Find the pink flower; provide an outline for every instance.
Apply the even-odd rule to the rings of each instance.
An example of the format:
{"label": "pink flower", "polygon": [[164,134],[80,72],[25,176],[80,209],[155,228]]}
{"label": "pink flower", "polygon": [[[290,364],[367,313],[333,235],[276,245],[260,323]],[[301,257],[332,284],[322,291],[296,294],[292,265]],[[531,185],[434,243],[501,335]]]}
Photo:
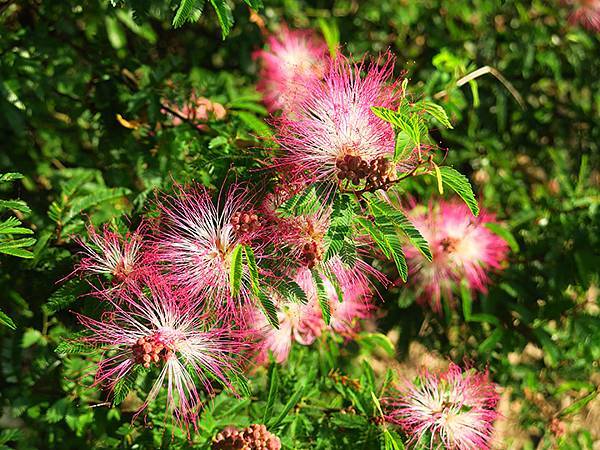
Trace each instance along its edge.
{"label": "pink flower", "polygon": [[397,109],[402,94],[395,84],[390,84],[393,74],[394,60],[389,52],[377,61],[352,63],[340,55],[334,60],[329,61],[322,80],[307,80],[305,87],[308,95],[283,112],[283,116],[276,122],[278,129],[277,139],[285,153],[280,162],[294,177],[310,181],[332,181],[358,184],[370,177],[391,177],[394,171],[388,160],[394,155],[395,136],[391,125],[373,114],[371,107],[376,106]]}
{"label": "pink flower", "polygon": [[128,233],[123,237],[110,229],[106,224],[99,234],[90,223],[87,227],[89,242],[85,242],[81,239],[77,238],[78,243],[82,246],[82,259],[75,268],[75,272],[110,276],[118,283],[130,281],[138,277],[145,267],[142,262],[144,258],[143,249],[144,232],[142,226],[132,233]]}
{"label": "pink flower", "polygon": [[227,327],[218,327],[198,310],[185,290],[173,290],[157,273],[144,278],[144,286],[99,293],[103,301],[110,304],[111,309],[103,313],[99,319],[78,315],[80,321],[91,334],[81,340],[104,349],[104,356],[98,365],[94,385],[105,385],[112,392],[118,383],[128,377],[136,367],[157,368],[158,374],[138,414],[156,398],[162,386],[166,383],[167,395],[167,411],[179,425],[186,427],[190,424],[196,425],[196,420],[202,403],[198,387],[202,386],[206,392],[212,392],[212,382],[216,381],[227,387],[232,388],[229,376],[238,370],[237,362],[248,346],[243,333]]}
{"label": "pink flower", "polygon": [[[293,343],[296,342],[301,345],[311,345],[321,334],[325,327],[321,312],[316,300],[316,296],[308,296],[307,303],[296,302],[284,299],[277,293],[273,293],[271,297],[277,309],[277,314],[279,322],[279,328],[274,328],[267,320],[262,312],[254,308],[251,313],[252,320],[246,322],[255,324],[253,326],[258,335],[259,349],[257,360],[258,364],[263,364],[269,361],[269,352],[272,352],[275,359],[278,363],[284,362],[288,357]],[[312,283],[311,273],[307,270],[301,270],[295,280],[301,288],[305,288]]]}
{"label": "pink flower", "polygon": [[441,447],[454,450],[484,450],[490,448],[493,424],[498,415],[495,409],[499,398],[495,385],[490,380],[487,371],[483,373],[472,371],[463,372],[459,366],[451,364],[448,370],[438,375],[424,371],[414,383],[409,383],[393,397],[382,399],[385,421],[398,425],[410,436],[412,444],[425,446],[431,449]]}
{"label": "pink flower", "polygon": [[358,264],[354,269],[346,268],[336,256],[327,265],[327,271],[335,276],[344,300],[340,302],[334,284],[323,275],[320,275],[328,298],[331,315],[328,327],[324,322],[315,284],[311,271],[306,268],[299,269],[294,280],[307,296],[307,303],[296,302],[284,299],[277,292],[271,296],[277,308],[279,329],[274,328],[260,311],[253,308],[250,319],[245,322],[254,324],[254,329],[258,331],[259,351],[258,359],[259,365],[268,362],[269,351],[273,353],[275,360],[280,363],[286,360],[294,342],[303,345],[311,345],[327,328],[348,338],[355,336],[358,325],[358,320],[370,317],[372,310],[371,300],[372,296],[366,274],[370,266]]}
{"label": "pink flower", "polygon": [[363,276],[356,267],[352,269],[345,268],[341,262],[336,259],[332,271],[338,280],[343,297],[341,302],[339,299],[336,290],[331,282],[327,279],[323,280],[327,294],[328,294],[331,314],[329,328],[335,332],[345,337],[350,338],[355,335],[359,326],[359,320],[366,319],[372,316],[374,307],[372,304],[372,293],[367,278]]}
{"label": "pink flower", "polygon": [[579,24],[588,30],[600,33],[600,0],[567,0],[565,3],[572,5],[574,9],[569,18],[569,21],[573,24]]}
{"label": "pink flower", "polygon": [[409,212],[409,218],[429,243],[433,257],[433,261],[427,261],[419,251],[412,247],[406,248],[406,255],[411,273],[411,282],[417,289],[420,302],[429,304],[435,312],[441,312],[441,296],[452,302],[452,289],[464,279],[471,290],[485,293],[490,282],[488,273],[495,269],[500,269],[508,254],[508,246],[506,242],[487,228],[486,223],[496,223],[494,215],[482,209],[478,217],[473,217],[467,206],[462,203],[442,201],[437,207],[431,206],[425,211],[418,207]]}
{"label": "pink flower", "polygon": [[328,52],[328,46],[310,30],[290,30],[284,26],[278,35],[272,35],[267,38],[267,44],[270,50],[262,50],[255,52],[254,57],[260,60],[261,66],[257,88],[263,95],[263,100],[270,112],[289,107],[306,95],[305,84],[307,80],[320,77],[323,71],[325,58]]}
{"label": "pink flower", "polygon": [[238,305],[249,300],[251,296],[246,272],[244,277],[238,299],[231,296],[229,276],[233,251],[238,245],[247,244],[252,246],[256,254],[256,258],[260,259],[260,245],[254,245],[263,234],[260,217],[255,213],[248,199],[247,194],[242,188],[235,187],[226,192],[220,194],[216,205],[203,187],[198,186],[185,190],[180,187],[175,195],[162,197],[158,205],[161,213],[160,227],[155,240],[155,257],[168,270],[168,278],[171,283],[186,290],[206,303],[207,310],[218,311],[230,316],[238,313]]}

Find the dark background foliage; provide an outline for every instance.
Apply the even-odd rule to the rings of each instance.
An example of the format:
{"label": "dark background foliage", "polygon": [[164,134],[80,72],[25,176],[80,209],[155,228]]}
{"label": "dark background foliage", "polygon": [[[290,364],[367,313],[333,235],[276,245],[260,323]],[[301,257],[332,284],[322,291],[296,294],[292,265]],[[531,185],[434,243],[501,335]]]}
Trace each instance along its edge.
{"label": "dark background foliage", "polygon": [[[253,423],[265,418],[291,448],[366,448],[388,443],[375,425],[346,412],[348,395],[342,376],[360,377],[363,396],[349,403],[371,415],[368,387],[381,388],[356,358],[365,356],[393,367],[392,359],[379,351],[373,334],[348,347],[328,340],[311,349],[296,349],[287,364],[251,376],[252,397],[237,399],[221,394],[208,406],[193,444],[164,424],[159,406],[131,425],[135,399],[110,408],[102,394],[92,389],[85,356],[68,356],[56,351],[61,339],[79,330],[69,310],[87,307],[77,296],[82,286],[58,282],[71,272],[78,248],[72,237],[83,233],[86,220],[98,224],[114,220],[124,228],[138,220],[154,190],[194,179],[219,187],[225,178],[261,177],[248,169],[258,167],[271,136],[255,85],[258,70],[251,53],[262,46],[262,35],[244,2],[231,2],[235,24],[224,41],[215,9],[206,8],[202,16],[176,29],[171,25],[180,3],[163,1],[123,3],[0,1],[0,172],[20,172],[25,178],[0,184],[1,199],[20,199],[30,206],[5,208],[2,220],[13,214],[34,233],[31,259],[0,255],[0,286],[4,326],[0,330],[1,371],[0,384],[0,445],[19,448],[202,448],[223,425]],[[438,317],[416,305],[411,292],[401,286],[383,293],[385,313],[378,324],[379,331],[393,337],[395,360],[404,361],[417,341],[431,353],[489,369],[494,379],[504,387],[512,429],[503,448],[592,448],[600,417],[589,405],[599,385],[600,323],[598,303],[600,143],[600,48],[598,36],[567,24],[568,10],[557,1],[442,0],[266,1],[259,13],[270,30],[286,22],[295,28],[338,29],[340,41],[353,56],[392,50],[415,98],[432,95],[450,112],[454,130],[433,130],[449,162],[471,178],[481,202],[509,225],[513,250],[507,269],[496,279],[488,295],[471,299],[465,292],[457,310]],[[193,90],[227,108],[228,116],[203,131],[189,125],[171,127],[161,111],[169,101],[182,104]],[[485,65],[496,70],[510,83],[510,90],[491,73],[458,87],[456,81]],[[437,195],[433,186],[417,181],[406,190],[424,202]],[[569,432],[561,439],[554,438],[548,426],[554,416],[566,421]]]}

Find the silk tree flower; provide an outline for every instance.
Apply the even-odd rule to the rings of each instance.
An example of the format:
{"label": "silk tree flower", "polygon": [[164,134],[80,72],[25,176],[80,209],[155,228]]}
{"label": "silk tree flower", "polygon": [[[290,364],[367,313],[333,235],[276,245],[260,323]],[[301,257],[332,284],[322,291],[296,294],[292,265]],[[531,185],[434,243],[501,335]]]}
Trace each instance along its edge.
{"label": "silk tree flower", "polygon": [[307,80],[320,77],[324,69],[328,48],[325,42],[309,30],[290,30],[284,26],[277,35],[271,35],[267,39],[268,50],[264,49],[254,53],[254,58],[258,59],[261,65],[257,90],[263,94],[263,100],[269,111],[274,111],[287,108],[304,97],[306,93],[305,84]]}
{"label": "silk tree flower", "polygon": [[463,372],[459,366],[451,364],[448,370],[440,374],[434,374],[424,371],[414,383],[408,383],[392,397],[382,399],[385,420],[402,428],[410,438],[412,444],[426,448],[442,448],[456,450],[484,450],[490,448],[494,422],[498,416],[496,409],[499,398],[495,384],[490,381],[488,372],[481,373],[471,370]]}
{"label": "silk tree flower", "polygon": [[230,288],[229,276],[233,251],[239,244],[250,245],[260,261],[261,239],[264,234],[261,228],[261,221],[251,205],[246,191],[236,185],[228,191],[220,193],[216,205],[207,190],[199,186],[187,189],[179,187],[175,195],[161,197],[158,206],[161,213],[159,229],[155,237],[155,258],[167,269],[169,282],[186,290],[203,301],[207,311],[218,312],[230,317],[239,314],[239,304],[249,301],[251,295],[247,280],[248,275],[244,270],[239,298],[233,298]]}
{"label": "silk tree flower", "polygon": [[124,237],[115,232],[105,225],[100,233],[91,224],[87,226],[88,242],[84,242],[81,238],[76,238],[82,249],[82,258],[75,269],[75,273],[90,275],[110,276],[117,283],[129,282],[137,278],[145,270],[143,244],[145,234],[142,226],[132,233],[127,233]]}
{"label": "silk tree flower", "polygon": [[155,368],[158,374],[143,404],[136,415],[141,413],[157,396],[161,388],[166,384],[167,398],[166,411],[178,425],[188,429],[190,424],[196,426],[197,417],[202,404],[199,386],[209,393],[213,391],[212,382],[216,381],[228,388],[233,389],[229,376],[238,371],[238,363],[249,346],[246,333],[215,325],[214,320],[202,314],[185,290],[174,290],[158,273],[145,276],[143,285],[132,285],[111,293],[104,291],[97,294],[111,307],[98,319],[78,315],[79,320],[89,333],[81,340],[104,350],[103,357],[98,364],[94,385],[103,385],[112,393],[116,386],[138,367]]}
{"label": "silk tree flower", "polygon": [[568,0],[563,3],[572,6],[573,10],[568,20],[573,24],[578,24],[587,29],[594,32],[600,33],[600,0]]}
{"label": "silk tree flower", "polygon": [[501,268],[508,255],[508,246],[506,242],[488,229],[485,225],[489,223],[496,223],[495,216],[482,209],[478,217],[474,217],[464,203],[443,201],[436,206],[430,206],[428,210],[417,207],[409,212],[409,217],[420,232],[429,243],[433,258],[431,262],[425,259],[422,254],[412,247],[406,247],[406,255],[411,273],[412,284],[417,288],[419,302],[429,304],[434,311],[440,312],[442,308],[441,302],[442,296],[452,302],[452,290],[464,280],[472,291],[485,293],[490,282],[488,273]]}
{"label": "silk tree flower", "polygon": [[329,328],[335,332],[347,338],[352,338],[357,332],[359,325],[359,320],[366,319],[372,316],[374,308],[372,304],[372,293],[367,279],[356,274],[350,273],[356,270],[343,268],[340,263],[340,268],[335,271],[340,284],[340,289],[343,295],[342,301],[338,298],[338,294],[331,281],[325,279],[324,284],[329,300],[331,314]]}
{"label": "silk tree flower", "polygon": [[269,352],[271,352],[276,362],[281,363],[287,360],[294,341],[301,345],[310,345],[321,335],[325,326],[319,308],[314,302],[304,303],[285,300],[274,294],[274,298],[280,327],[276,328],[268,322],[263,313],[254,307],[251,314],[252,320],[247,323],[252,323],[256,336],[258,351],[256,359],[258,364],[266,364],[269,360]]}
{"label": "silk tree flower", "polygon": [[307,95],[283,112],[282,117],[275,121],[277,128],[277,139],[284,153],[279,164],[297,178],[310,182],[319,181],[343,182],[356,184],[371,178],[393,178],[395,170],[388,161],[394,156],[395,136],[391,125],[374,115],[370,108],[375,105],[396,110],[403,95],[396,82],[391,84],[395,59],[388,53],[374,61],[353,63],[339,54],[335,60],[329,60],[322,80],[310,80],[306,84]]}

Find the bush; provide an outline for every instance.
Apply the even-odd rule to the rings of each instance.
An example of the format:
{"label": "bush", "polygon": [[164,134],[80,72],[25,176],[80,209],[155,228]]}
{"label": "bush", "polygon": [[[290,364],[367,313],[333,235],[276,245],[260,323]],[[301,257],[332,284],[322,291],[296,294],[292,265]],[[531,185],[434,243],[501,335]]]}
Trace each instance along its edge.
{"label": "bush", "polygon": [[[598,162],[600,92],[596,1],[383,1],[130,1],[122,2],[6,2],[0,5],[0,126],[3,138],[0,166],[0,324],[2,363],[0,445],[4,448],[304,448],[532,448],[591,449],[598,445],[598,363],[600,359]],[[298,44],[290,73],[281,46]]]}

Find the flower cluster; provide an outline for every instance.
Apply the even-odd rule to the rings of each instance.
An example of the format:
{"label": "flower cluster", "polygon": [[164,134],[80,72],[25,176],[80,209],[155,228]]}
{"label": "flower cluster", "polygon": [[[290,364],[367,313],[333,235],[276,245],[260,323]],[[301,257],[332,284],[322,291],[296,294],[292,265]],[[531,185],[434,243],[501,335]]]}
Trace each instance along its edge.
{"label": "flower cluster", "polygon": [[[100,316],[77,316],[88,332],[82,340],[104,350],[97,367],[95,382],[113,392],[142,375],[155,377],[140,412],[166,389],[166,411],[184,428],[195,425],[203,404],[217,384],[234,391],[239,375],[253,362],[286,361],[294,344],[309,346],[323,336],[332,336],[340,342],[356,338],[362,320],[374,317],[374,282],[386,285],[388,280],[372,261],[382,255],[372,250],[374,241],[384,242],[383,253],[403,254],[398,235],[379,237],[375,223],[381,211],[364,202],[376,191],[386,192],[413,163],[418,149],[396,161],[396,129],[373,112],[373,106],[395,111],[405,106],[405,92],[393,81],[394,59],[388,52],[373,61],[365,58],[356,64],[340,54],[329,58],[326,45],[308,33],[286,30],[269,40],[270,50],[256,53],[262,64],[260,88],[270,109],[283,109],[274,122],[281,153],[273,158],[275,186],[251,186],[234,184],[215,193],[199,185],[175,185],[169,193],[158,193],[152,209],[156,214],[124,237],[107,227],[99,232],[89,227],[77,273],[94,279],[94,298],[104,309]],[[406,248],[414,284],[423,302],[439,311],[442,295],[450,294],[453,286],[464,279],[472,290],[486,291],[488,269],[499,268],[507,253],[507,244],[484,227],[495,218],[485,211],[475,220],[464,205],[443,202],[425,212],[416,207],[408,214],[432,248],[432,263],[411,247]],[[399,401],[389,401],[388,420],[409,429],[420,440],[422,436],[462,449],[487,444],[487,433],[492,419],[492,391],[485,376],[466,375],[454,366],[438,379],[428,375]],[[279,441],[262,426],[254,425],[244,430],[225,429],[215,440],[212,448],[279,448]],[[193,107],[179,112],[188,118],[204,121],[210,113],[223,118],[218,105],[193,96]],[[324,195],[317,195],[317,186],[324,187]]]}
{"label": "flower cluster", "polygon": [[463,282],[473,291],[486,292],[489,281],[488,271],[500,269],[508,254],[508,245],[504,240],[487,228],[485,224],[496,223],[495,216],[483,209],[477,217],[473,217],[467,206],[461,203],[443,201],[426,209],[417,206],[409,212],[409,217],[428,242],[433,256],[432,261],[428,261],[422,254],[413,247],[406,247],[406,254],[412,275],[411,282],[417,293],[419,301],[430,306],[436,313],[442,310],[442,297],[452,302],[452,293],[456,286]]}
{"label": "flower cluster", "polygon": [[424,372],[412,383],[408,383],[392,396],[382,399],[382,405],[384,409],[384,419],[388,422],[400,426],[411,438],[411,442],[424,448],[442,448],[460,450],[484,450],[490,448],[493,425],[498,415],[495,409],[499,399],[496,387],[490,380],[487,372],[465,371],[455,364],[451,364],[447,371],[437,374]]}

